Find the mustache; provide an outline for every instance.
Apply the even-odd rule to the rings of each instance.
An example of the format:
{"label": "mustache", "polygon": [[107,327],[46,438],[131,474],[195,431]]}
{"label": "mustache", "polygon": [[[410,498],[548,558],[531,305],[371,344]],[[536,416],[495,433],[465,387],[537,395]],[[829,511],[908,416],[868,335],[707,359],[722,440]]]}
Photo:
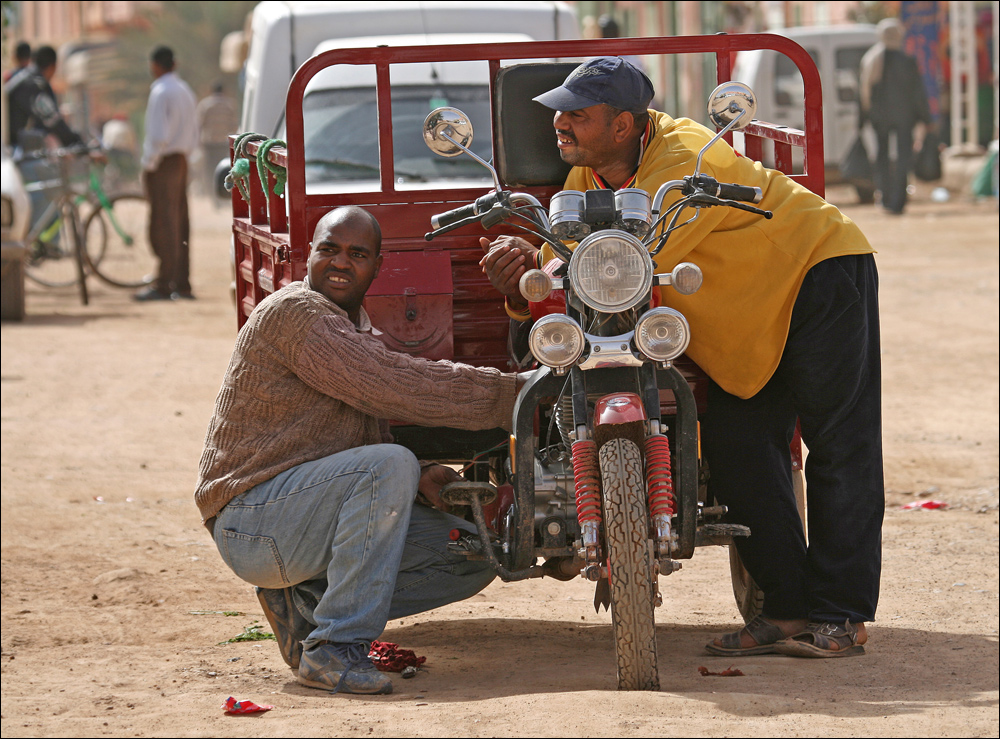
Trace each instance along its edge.
{"label": "mustache", "polygon": [[569,140],[573,143],[577,143],[575,138],[572,134],[565,130],[556,128],[555,133],[560,136]]}

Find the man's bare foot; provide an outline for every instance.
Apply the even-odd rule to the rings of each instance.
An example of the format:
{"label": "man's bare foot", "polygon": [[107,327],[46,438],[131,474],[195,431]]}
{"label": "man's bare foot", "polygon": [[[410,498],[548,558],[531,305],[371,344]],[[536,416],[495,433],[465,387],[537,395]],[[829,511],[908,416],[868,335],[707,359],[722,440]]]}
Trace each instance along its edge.
{"label": "man's bare foot", "polygon": [[771,620],[758,615],[746,624],[741,630],[722,635],[706,645],[706,649],[710,654],[722,656],[747,656],[773,653],[777,644],[794,634],[801,632],[808,623],[806,619],[784,620]]}

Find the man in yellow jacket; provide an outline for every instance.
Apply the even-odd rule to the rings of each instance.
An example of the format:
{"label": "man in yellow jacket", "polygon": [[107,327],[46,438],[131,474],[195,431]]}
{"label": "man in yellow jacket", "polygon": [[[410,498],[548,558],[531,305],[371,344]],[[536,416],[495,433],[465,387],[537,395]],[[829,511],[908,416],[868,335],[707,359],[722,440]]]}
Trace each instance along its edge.
{"label": "man in yellow jacket", "polygon": [[[865,623],[874,619],[879,589],[884,492],[882,468],[877,274],[871,247],[857,226],[830,204],[781,173],[739,155],[722,140],[705,152],[701,171],[721,181],[762,188],[761,208],[773,211],[773,220],[725,207],[704,208],[695,222],[676,231],[656,258],[658,272],[669,272],[679,261],[694,261],[705,273],[702,290],[688,297],[665,289],[664,303],[681,311],[690,322],[692,338],[687,353],[711,378],[707,412],[702,419],[702,451],[710,471],[710,491],[730,509],[729,521],[749,526],[753,535],[738,542],[742,559],[765,595],[763,617],[706,645],[709,653],[739,656],[774,652],[809,657],[838,657],[864,653]],[[661,184],[693,173],[697,155],[714,133],[691,120],[646,109],[655,92],[648,78],[624,59],[594,58],[574,70],[562,85],[534,99],[555,111],[553,123],[561,159],[573,166],[564,187],[576,190],[635,187],[654,193]],[[503,237],[493,242],[483,239],[483,269],[505,297],[513,320],[530,320],[516,284],[526,268],[553,256],[546,246],[541,254],[521,238]],[[806,470],[809,519],[809,546],[801,530],[794,501],[789,444],[798,417],[809,454]]]}

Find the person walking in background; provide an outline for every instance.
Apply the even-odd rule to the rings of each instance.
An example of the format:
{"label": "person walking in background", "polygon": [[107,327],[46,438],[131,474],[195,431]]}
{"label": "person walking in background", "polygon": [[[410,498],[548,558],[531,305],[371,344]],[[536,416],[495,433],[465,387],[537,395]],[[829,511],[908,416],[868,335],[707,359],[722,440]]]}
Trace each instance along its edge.
{"label": "person walking in background", "polygon": [[202,154],[202,180],[203,191],[209,195],[214,192],[213,181],[216,167],[223,158],[228,159],[229,152],[228,135],[238,132],[239,124],[237,103],[225,93],[222,83],[215,83],[212,94],[198,103],[197,116]]}
{"label": "person walking in background", "polygon": [[134,295],[135,300],[146,301],[194,298],[190,285],[189,244],[190,231],[187,195],[188,157],[197,148],[199,138],[196,117],[196,99],[191,89],[175,72],[174,53],[168,46],[157,46],[151,54],[151,73],[154,78],[146,110],[142,162],[144,190],[150,203],[149,240],[160,263],[154,283]]}
{"label": "person walking in background", "polygon": [[929,106],[916,60],[903,52],[904,28],[900,21],[891,18],[882,20],[877,27],[878,42],[862,57],[860,78],[862,119],[870,122],[876,135],[877,151],[874,172],[875,187],[881,192],[881,205],[890,213],[899,214],[903,212],[907,198],[907,180],[913,159],[913,152],[922,146],[930,118]]}

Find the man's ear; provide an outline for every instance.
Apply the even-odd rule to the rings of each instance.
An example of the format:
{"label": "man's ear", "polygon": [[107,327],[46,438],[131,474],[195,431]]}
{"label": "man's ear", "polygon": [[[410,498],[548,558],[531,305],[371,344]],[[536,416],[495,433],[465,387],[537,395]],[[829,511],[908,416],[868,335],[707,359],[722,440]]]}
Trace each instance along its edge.
{"label": "man's ear", "polygon": [[377,277],[380,272],[383,262],[383,255],[380,251],[376,258],[376,266],[374,274]]}
{"label": "man's ear", "polygon": [[623,143],[632,137],[635,124],[634,118],[630,112],[626,111],[622,111],[619,115],[614,118],[612,122],[612,131],[614,139],[616,143]]}

